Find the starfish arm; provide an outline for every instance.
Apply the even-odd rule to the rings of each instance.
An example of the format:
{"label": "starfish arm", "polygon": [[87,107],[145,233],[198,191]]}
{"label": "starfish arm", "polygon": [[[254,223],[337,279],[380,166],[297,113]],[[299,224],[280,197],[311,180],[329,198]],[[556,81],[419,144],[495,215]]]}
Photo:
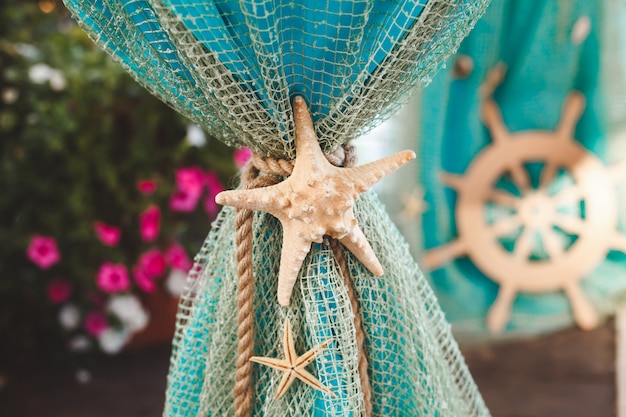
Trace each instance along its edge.
{"label": "starfish arm", "polygon": [[389,156],[358,167],[341,169],[341,173],[348,182],[354,182],[356,190],[360,193],[368,189],[385,177],[416,157],[415,153],[409,149]]}
{"label": "starfish arm", "polygon": [[260,188],[245,190],[231,190],[218,193],[215,198],[217,204],[230,206],[238,208],[263,211],[274,215],[276,206],[276,202],[281,194],[281,184]]}
{"label": "starfish arm", "polygon": [[319,390],[332,396],[335,398],[337,398],[335,394],[331,390],[325,386],[316,378],[309,372],[302,368],[295,368],[294,372],[298,379],[299,379],[315,389]]}
{"label": "starfish arm", "polygon": [[302,355],[298,357],[294,364],[295,367],[305,367],[316,359],[320,355],[321,351],[327,347],[334,339],[329,339],[324,342],[319,344]]}
{"label": "starfish arm", "polygon": [[280,359],[264,357],[253,356],[249,360],[256,363],[262,364],[281,371],[285,371],[290,369],[290,363],[284,359]]}
{"label": "starfish arm", "polygon": [[289,222],[283,223],[283,242],[278,282],[278,287],[277,294],[280,306],[289,306],[291,294],[301,267],[306,256],[310,250],[311,245],[311,241],[305,239],[300,237],[297,226]]}
{"label": "starfish arm", "polygon": [[296,361],[298,357],[295,347],[292,332],[291,326],[289,317],[287,318],[285,324],[283,339],[283,345],[285,353],[285,359],[289,364],[293,366]]}
{"label": "starfish arm", "polygon": [[296,142],[296,153],[297,157],[293,172],[297,175],[297,171],[302,171],[308,173],[314,173],[320,170],[324,166],[330,165],[323,153],[318,142],[310,112],[303,97],[295,96],[293,102],[293,107]]}
{"label": "starfish arm", "polygon": [[338,240],[371,272],[377,276],[381,276],[384,272],[382,267],[370,245],[366,238],[358,226],[356,226],[345,236]]}
{"label": "starfish arm", "polygon": [[285,372],[280,382],[275,395],[275,399],[280,399],[285,393],[295,380],[297,376],[296,372],[294,370],[290,370]]}

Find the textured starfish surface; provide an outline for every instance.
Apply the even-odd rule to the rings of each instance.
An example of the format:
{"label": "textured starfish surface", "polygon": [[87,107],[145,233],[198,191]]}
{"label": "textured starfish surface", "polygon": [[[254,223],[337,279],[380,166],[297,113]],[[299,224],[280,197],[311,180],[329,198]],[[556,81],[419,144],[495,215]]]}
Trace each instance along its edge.
{"label": "textured starfish surface", "polygon": [[382,159],[354,168],[339,168],[328,162],[319,145],[308,108],[303,98],[296,96],[293,103],[296,132],[296,160],[291,176],[279,184],[258,189],[225,191],[215,196],[218,204],[267,212],[279,219],[283,228],[283,242],[278,282],[278,302],[284,306],[289,305],[292,290],[303,262],[313,242],[322,243],[324,234],[337,239],[349,250],[376,276],[384,274],[381,265],[358,225],[353,212],[354,203],[360,193],[365,191],[381,179],[416,157],[414,151],[403,151]]}
{"label": "textured starfish surface", "polygon": [[269,366],[284,373],[275,395],[276,400],[282,397],[295,380],[299,379],[314,388],[330,395],[336,398],[336,396],[316,378],[304,369],[319,356],[319,354],[332,342],[332,338],[314,347],[302,355],[298,356],[294,346],[294,342],[290,323],[289,319],[286,319],[284,333],[284,359],[280,359],[254,356],[250,358],[250,361]]}

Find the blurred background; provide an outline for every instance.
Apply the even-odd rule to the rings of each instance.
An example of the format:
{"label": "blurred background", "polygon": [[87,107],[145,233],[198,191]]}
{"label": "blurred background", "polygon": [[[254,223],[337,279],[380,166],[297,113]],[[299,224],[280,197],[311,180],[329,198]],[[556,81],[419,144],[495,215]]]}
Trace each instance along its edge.
{"label": "blurred background", "polygon": [[[73,21],[60,1],[44,0],[37,2],[3,1],[0,16],[0,279],[0,401],[5,407],[8,394],[19,380],[26,384],[17,401],[31,401],[32,378],[44,378],[55,385],[68,376],[77,383],[88,383],[106,356],[157,345],[168,346],[173,330],[177,299],[195,252],[199,249],[218,211],[213,196],[230,185],[237,170],[232,150],[205,134],[145,91],[89,39]],[[39,415],[21,407],[3,415]]]}
{"label": "blurred background", "polygon": [[[623,164],[626,159],[626,61],[624,4],[617,1],[494,1],[483,19],[427,90],[413,98],[398,114],[356,142],[362,163],[404,148],[415,149],[419,161],[387,178],[376,188],[432,284],[460,342],[472,372],[494,417],[620,416],[620,354],[620,309],[626,288]],[[223,189],[236,186],[239,169],[250,156],[249,150],[228,148],[151,96],[89,39],[58,0],[30,1],[5,0],[0,7],[0,416],[156,416],[161,414],[178,294],[218,210],[213,197]],[[441,179],[444,173],[466,176],[494,139],[480,118],[485,99],[496,103],[510,132],[557,129],[567,95],[574,91],[582,92],[586,104],[570,139],[601,166],[611,190],[610,207],[612,240],[592,243],[607,246],[589,266],[577,268],[579,259],[570,259],[568,281],[578,284],[583,301],[570,297],[565,284],[551,291],[520,291],[505,307],[505,321],[490,328],[488,317],[498,299],[502,279],[481,268],[468,250],[445,252],[450,243],[465,238],[469,246],[479,238],[464,233],[457,223],[461,188]],[[587,207],[598,204],[594,195],[583,193],[561,211],[586,226],[574,231],[553,226],[558,243],[552,252],[544,234],[536,233],[522,264],[506,264],[532,274],[582,243],[595,222]],[[574,164],[562,163],[554,175],[549,196],[586,182]],[[505,167],[487,182],[522,202],[527,196],[515,180],[512,167]],[[505,260],[514,256],[527,225],[522,222],[496,239]],[[503,218],[516,216],[516,207],[500,207],[492,200],[479,206],[487,231]],[[520,162],[532,189],[538,191],[549,154]],[[581,308],[591,312],[592,326],[576,318]]]}

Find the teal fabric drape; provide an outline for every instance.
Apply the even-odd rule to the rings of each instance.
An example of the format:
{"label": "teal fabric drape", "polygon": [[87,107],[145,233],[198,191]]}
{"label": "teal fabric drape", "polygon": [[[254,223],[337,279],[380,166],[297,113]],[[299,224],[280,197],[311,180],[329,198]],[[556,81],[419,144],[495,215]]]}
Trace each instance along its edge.
{"label": "teal fabric drape", "polygon": [[[441,173],[464,174],[476,156],[492,143],[491,134],[481,120],[480,87],[499,62],[508,67],[505,76],[492,95],[501,110],[504,123],[512,133],[530,130],[554,130],[559,122],[564,101],[571,91],[581,92],[586,100],[586,108],[577,124],[574,137],[589,152],[598,157],[608,166],[615,164],[615,158],[610,158],[608,147],[612,131],[605,117],[607,113],[607,92],[612,88],[610,80],[604,77],[603,66],[607,64],[603,50],[608,34],[607,19],[618,19],[618,9],[611,15],[608,2],[537,0],[525,1],[495,0],[470,36],[461,44],[457,55],[424,92],[421,101],[420,180],[426,191],[426,199],[429,209],[424,213],[422,226],[425,251],[439,248],[458,238],[455,221],[456,191],[442,183]],[[485,318],[498,293],[499,285],[487,276],[466,256],[461,256],[430,272],[430,278],[447,317],[460,334],[484,336],[487,332]],[[519,293],[513,303],[511,318],[504,331],[504,335],[532,334],[553,331],[573,324],[570,302],[563,291],[555,291],[541,294]],[[626,287],[626,258],[623,245],[615,244],[593,271],[582,278],[581,284],[584,294],[601,316],[611,313]],[[461,56],[469,57],[474,66],[465,79],[454,75],[454,62]],[[529,263],[550,261],[540,239],[535,239]],[[543,166],[540,160],[524,165],[536,189]],[[554,194],[571,183],[571,176],[562,170],[550,186]],[[483,207],[486,223],[502,214],[502,209],[490,204]],[[562,210],[584,219],[584,197],[583,201]],[[513,252],[519,233],[502,240],[503,248]],[[575,244],[576,236],[567,235],[558,230],[566,250]],[[500,186],[516,194],[509,178],[505,175]],[[625,235],[622,216],[615,230],[616,234]]]}

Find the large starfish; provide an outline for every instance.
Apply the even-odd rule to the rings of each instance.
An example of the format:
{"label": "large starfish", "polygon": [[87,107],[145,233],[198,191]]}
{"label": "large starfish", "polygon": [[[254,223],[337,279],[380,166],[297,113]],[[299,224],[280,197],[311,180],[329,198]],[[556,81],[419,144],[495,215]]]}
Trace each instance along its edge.
{"label": "large starfish", "polygon": [[376,276],[383,275],[383,269],[358,225],[353,212],[354,203],[360,193],[365,191],[381,179],[416,157],[414,151],[403,151],[377,161],[353,168],[339,168],[328,162],[319,145],[308,108],[303,98],[297,95],[293,102],[295,127],[296,159],[292,175],[279,184],[259,189],[226,191],[218,194],[215,201],[219,204],[267,212],[278,218],[283,227],[283,242],[278,282],[278,302],[284,306],[289,305],[292,290],[303,262],[313,242],[322,243],[324,234],[337,239],[349,250]]}
{"label": "large starfish", "polygon": [[304,368],[315,360],[324,349],[334,340],[330,339],[316,346],[300,356],[296,352],[289,319],[287,318],[285,324],[283,341],[284,359],[280,359],[254,356],[250,358],[250,361],[269,366],[284,373],[274,398],[280,399],[297,378],[316,389],[331,395],[336,398],[335,394],[333,393],[316,378]]}

